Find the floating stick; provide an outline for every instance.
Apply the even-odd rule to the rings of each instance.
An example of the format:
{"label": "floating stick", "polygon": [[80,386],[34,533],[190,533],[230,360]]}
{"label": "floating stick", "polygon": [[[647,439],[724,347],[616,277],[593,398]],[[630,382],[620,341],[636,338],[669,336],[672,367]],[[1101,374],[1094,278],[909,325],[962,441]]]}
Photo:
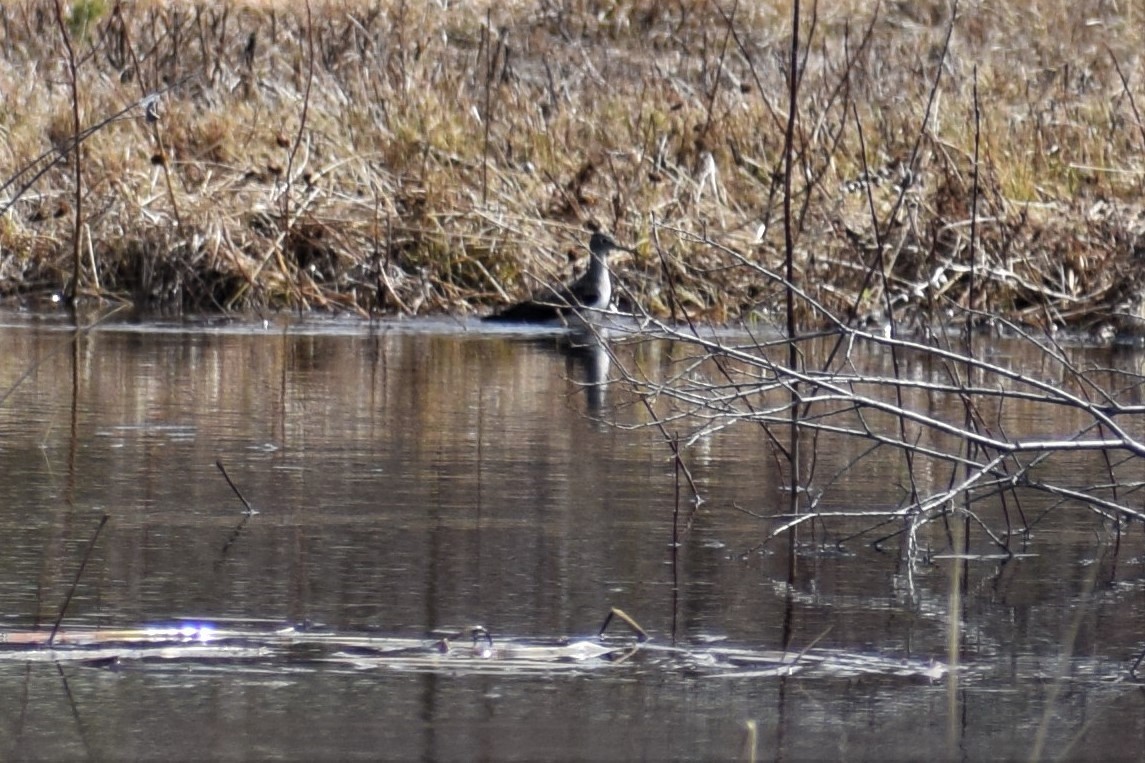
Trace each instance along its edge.
{"label": "floating stick", "polygon": [[257,510],[248,502],[228,475],[222,463],[221,459],[216,459],[216,466],[222,474],[227,483],[235,494],[244,505],[248,515],[253,515],[258,514]]}
{"label": "floating stick", "polygon": [[603,637],[613,617],[620,619],[630,627],[637,635],[639,643],[646,641],[650,638],[647,633],[635,620],[622,610],[616,607],[612,607],[601,627],[597,637]]}
{"label": "floating stick", "polygon": [[104,513],[92,537],[79,568],[53,626],[47,644],[51,648],[65,614],[81,579],[101,531],[109,519],[109,515]]}

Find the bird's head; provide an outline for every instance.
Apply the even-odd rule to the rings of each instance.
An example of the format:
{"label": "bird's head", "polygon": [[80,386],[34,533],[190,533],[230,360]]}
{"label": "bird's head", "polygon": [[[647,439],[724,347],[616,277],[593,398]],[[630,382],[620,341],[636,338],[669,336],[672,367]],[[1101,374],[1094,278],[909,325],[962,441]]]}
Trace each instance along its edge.
{"label": "bird's head", "polygon": [[589,244],[590,250],[593,254],[602,256],[613,250],[618,250],[636,253],[634,249],[620,245],[612,238],[607,234],[599,231],[592,234]]}

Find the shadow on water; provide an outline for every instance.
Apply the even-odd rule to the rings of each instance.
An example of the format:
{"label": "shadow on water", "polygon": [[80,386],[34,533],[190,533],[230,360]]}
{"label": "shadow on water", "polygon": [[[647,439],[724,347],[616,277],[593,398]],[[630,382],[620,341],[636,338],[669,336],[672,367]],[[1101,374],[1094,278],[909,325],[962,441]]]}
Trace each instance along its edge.
{"label": "shadow on water", "polygon": [[[0,753],[3,757],[533,759],[728,758],[750,746],[757,758],[991,758],[1024,756],[1048,717],[1049,749],[1102,758],[1135,757],[1145,742],[1142,693],[1127,671],[1139,650],[1145,559],[1139,534],[1124,537],[1118,555],[1093,540],[1102,527],[1092,514],[1024,508],[1036,520],[1037,551],[1012,558],[981,557],[963,566],[961,666],[956,683],[942,675],[955,561],[933,553],[922,566],[905,566],[896,552],[839,540],[868,520],[808,532],[789,571],[784,549],[760,543],[783,504],[783,477],[759,428],[713,418],[679,441],[678,460],[638,399],[615,382],[614,358],[654,379],[679,378],[698,369],[687,349],[663,341],[570,347],[554,335],[496,334],[423,323],[364,325],[319,322],[197,327],[108,325],[80,334],[51,321],[6,315],[0,327],[0,452],[0,606],[0,692]],[[881,509],[893,501],[903,475],[877,464],[821,498],[838,508]],[[610,607],[623,607],[653,636],[646,645],[595,637],[600,618]],[[856,457],[850,445],[823,440],[816,451],[821,474],[838,473]],[[657,409],[669,438],[693,411]],[[57,649],[40,642],[70,595]],[[437,632],[476,633],[475,623],[494,634],[488,639],[462,636],[443,652]],[[947,548],[946,530],[936,525],[919,534],[924,547]],[[1079,353],[1078,363],[1137,363],[1130,358]],[[1054,422],[1013,420],[1008,428],[1036,433]],[[955,415],[944,400],[932,399],[932,416]],[[95,544],[89,541],[104,514],[110,518]],[[683,469],[704,500],[693,501]]]}

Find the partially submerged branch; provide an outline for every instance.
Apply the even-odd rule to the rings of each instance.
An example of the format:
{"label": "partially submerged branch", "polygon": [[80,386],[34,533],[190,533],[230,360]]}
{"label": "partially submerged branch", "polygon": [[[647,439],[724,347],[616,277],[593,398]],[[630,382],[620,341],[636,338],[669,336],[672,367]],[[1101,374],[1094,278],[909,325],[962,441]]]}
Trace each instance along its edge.
{"label": "partially submerged branch", "polygon": [[[732,426],[757,425],[774,441],[790,426],[795,409],[800,432],[817,436],[815,449],[863,450],[830,478],[830,483],[846,483],[846,477],[899,457],[900,474],[914,486],[907,502],[872,513],[827,507],[822,486],[812,481],[801,489],[810,496],[810,514],[777,513],[768,539],[811,521],[831,522],[875,516],[907,523],[913,532],[923,524],[955,514],[966,516],[994,545],[1009,552],[1013,528],[993,528],[993,508],[1041,497],[1056,507],[1065,503],[1090,507],[1104,522],[1145,521],[1138,497],[1144,486],[1137,478],[1145,453],[1140,392],[1145,380],[1133,370],[1087,369],[1053,341],[1016,328],[1006,340],[1008,354],[1023,357],[1022,365],[1008,366],[995,355],[976,356],[948,347],[944,334],[912,339],[854,327],[797,286],[730,247],[705,236],[701,243],[752,275],[785,290],[835,330],[827,335],[761,338],[749,331],[747,340],[705,326],[669,324],[646,312],[639,316],[641,327],[686,348],[673,365],[654,370],[614,358],[617,377],[642,398],[655,426],[680,431],[681,450]],[[804,361],[792,367],[789,348],[797,346]],[[1017,419],[1028,423],[1018,435],[1009,433]],[[1080,475],[1097,475],[1090,484],[1075,484]],[[1102,462],[1098,468],[1084,466],[1095,454]],[[664,228],[657,234],[689,235],[682,231]],[[886,360],[891,352],[899,352],[897,364]],[[829,360],[817,369],[809,370],[821,357]]]}

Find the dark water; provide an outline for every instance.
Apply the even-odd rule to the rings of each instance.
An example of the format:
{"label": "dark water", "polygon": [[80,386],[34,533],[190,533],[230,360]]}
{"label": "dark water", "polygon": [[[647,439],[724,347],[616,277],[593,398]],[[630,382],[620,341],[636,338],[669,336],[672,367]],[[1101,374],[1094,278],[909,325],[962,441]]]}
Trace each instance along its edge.
{"label": "dark water", "polygon": [[[0,627],[51,626],[102,515],[109,516],[64,619],[72,627],[134,627],[185,617],[252,620],[409,637],[481,623],[499,638],[593,636],[611,606],[626,609],[660,643],[778,649],[784,643],[894,660],[947,662],[952,561],[907,564],[895,543],[879,551],[863,540],[834,548],[843,528],[800,547],[792,588],[783,545],[760,545],[785,502],[773,452],[760,428],[736,424],[695,441],[683,457],[706,500],[695,513],[686,489],[678,500],[671,454],[643,405],[621,388],[594,390],[581,384],[601,370],[591,355],[563,352],[552,336],[486,334],[458,324],[273,323],[196,327],[111,325],[75,337],[60,320],[6,314],[0,333],[0,438]],[[721,677],[638,659],[601,669],[530,674],[362,669],[317,664],[153,662],[132,669],[18,660],[0,661],[0,759],[331,759],[725,759],[743,756],[747,723],[755,723],[758,759],[1023,758],[1040,749],[1044,757],[1141,759],[1145,745],[1145,694],[1127,672],[1145,643],[1145,560],[1140,526],[1114,546],[1100,518],[1077,506],[1042,518],[1027,558],[980,560],[969,565],[959,644],[963,668],[956,680],[885,674]],[[890,467],[850,473],[824,500],[857,509],[885,509],[899,499],[902,477]],[[680,348],[652,342],[618,349],[627,367],[667,376],[679,361]],[[259,513],[249,520],[214,464],[218,459]],[[672,557],[673,512],[693,520]],[[821,474],[851,457],[846,451],[824,449]],[[921,539],[941,552],[947,535],[938,522]],[[1034,431],[1047,423],[1011,421]]]}

